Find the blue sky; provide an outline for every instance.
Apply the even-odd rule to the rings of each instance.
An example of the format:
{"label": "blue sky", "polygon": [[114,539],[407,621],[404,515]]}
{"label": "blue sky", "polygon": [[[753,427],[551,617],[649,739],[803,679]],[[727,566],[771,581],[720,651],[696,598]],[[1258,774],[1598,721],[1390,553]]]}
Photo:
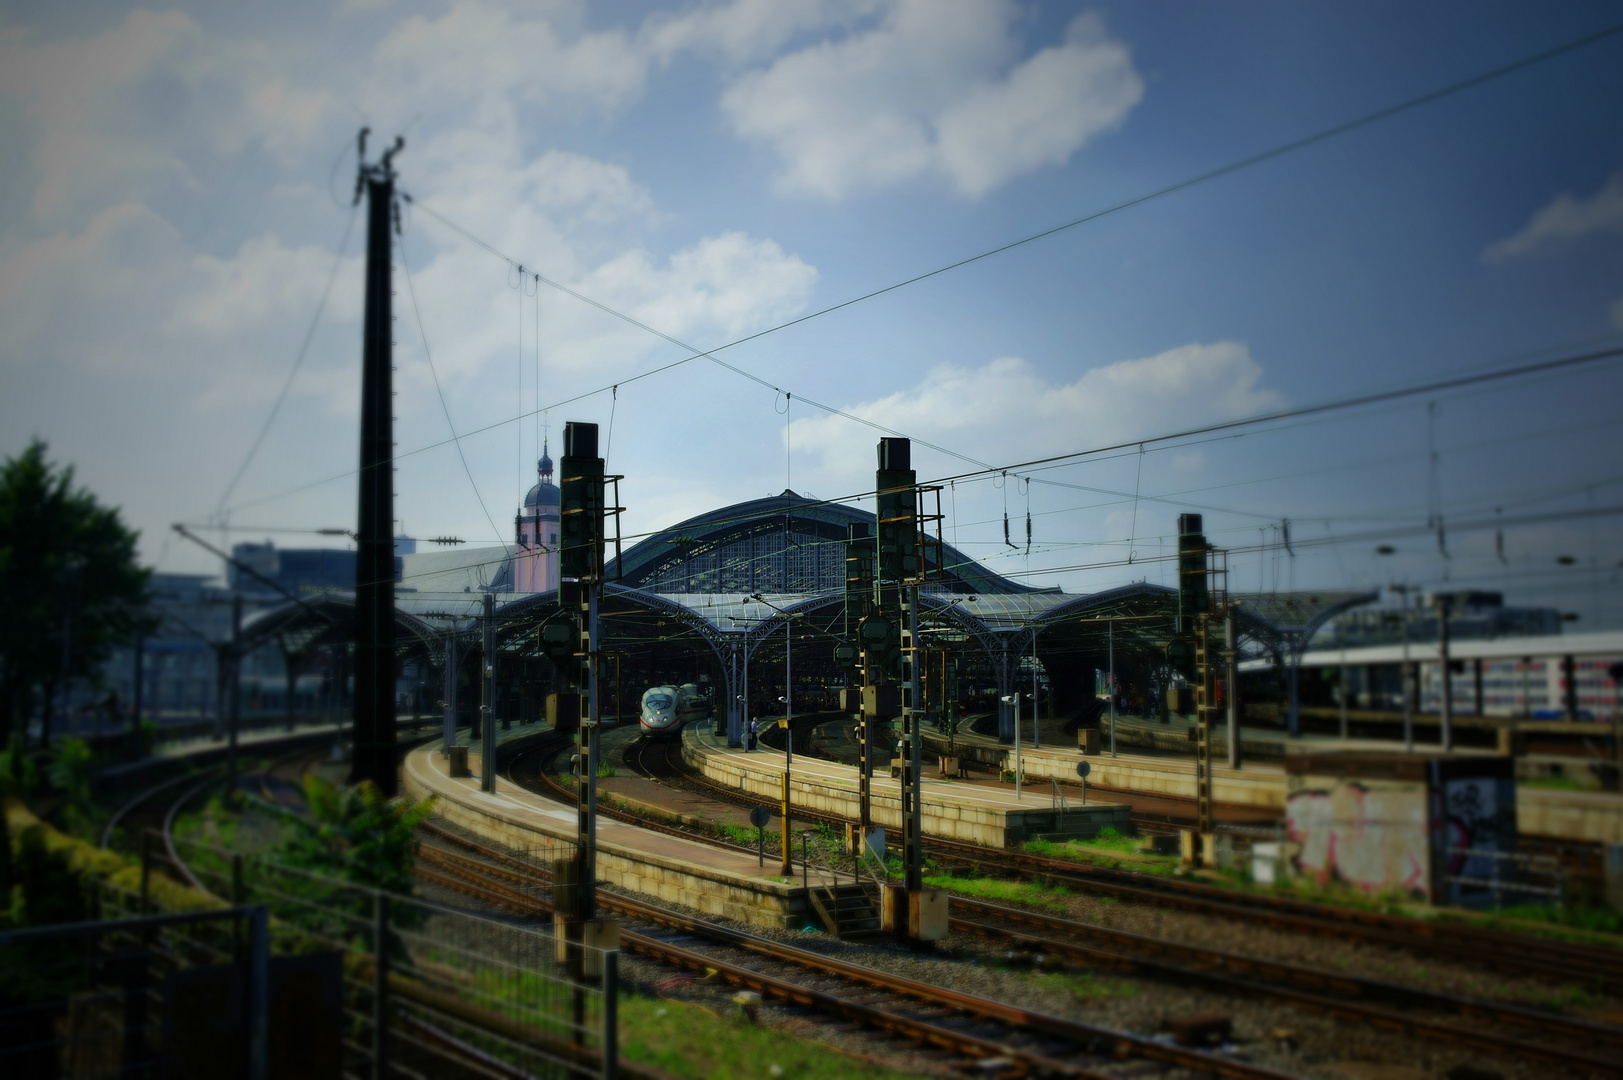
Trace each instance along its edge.
{"label": "blue sky", "polygon": [[[714,347],[1623,22],[1618,5],[1027,5],[979,0],[791,0],[672,4],[351,3],[330,5],[7,5],[0,31],[0,207],[0,454],[38,435],[144,532],[143,555],[168,570],[214,569],[167,526],[215,519],[251,529],[347,526],[354,519],[361,223],[351,219],[355,129],[405,133],[401,189],[528,267],[695,346]],[[1489,83],[720,353],[767,388],[703,360],[632,382],[684,352],[551,288],[516,289],[514,271],[419,209],[408,209],[397,278],[398,512],[412,534],[505,540],[543,422],[520,413],[621,382],[544,417],[603,423],[633,534],[791,484],[824,498],[868,487],[877,431],[802,403],[801,395],[996,466],[1623,341],[1623,33]],[[1234,587],[1477,586],[1580,614],[1582,628],[1623,624],[1619,516],[1574,516],[1623,504],[1617,413],[1621,369],[1615,363],[1247,430],[1244,437],[1166,444],[948,489],[949,537],[1000,569],[1079,591],[1164,575],[1177,510],[1204,509],[1215,542],[1233,548]],[[336,282],[276,421],[232,487],[284,384],[336,265]],[[920,446],[922,478],[976,467]],[[446,410],[463,440],[468,474],[448,438]],[[1288,518],[1295,555],[1276,545]]]}

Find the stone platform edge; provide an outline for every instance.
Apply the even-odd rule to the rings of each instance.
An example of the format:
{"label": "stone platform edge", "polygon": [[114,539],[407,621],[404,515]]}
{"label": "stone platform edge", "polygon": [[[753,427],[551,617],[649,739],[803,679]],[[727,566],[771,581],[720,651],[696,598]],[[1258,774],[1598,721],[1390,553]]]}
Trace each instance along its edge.
{"label": "stone platform edge", "polygon": [[[1041,803],[1037,792],[1031,806],[1003,809],[932,797],[938,793],[927,791],[922,804],[923,835],[980,844],[1001,849],[1027,839],[1062,835],[1087,838],[1108,826],[1125,833],[1131,830],[1130,807],[1124,803],[1073,804],[1062,810]],[[781,798],[781,769],[764,756],[759,770],[740,764],[736,754],[724,753],[722,743],[709,731],[689,726],[682,735],[683,760],[711,780],[775,806]],[[814,812],[850,820],[857,819],[857,776],[855,766],[849,766],[850,780],[807,779],[805,774],[791,772],[791,803]],[[869,798],[872,822],[893,830],[901,827],[901,804],[899,794],[874,789]],[[818,758],[819,766],[831,764]],[[963,797],[973,798],[973,789]]]}
{"label": "stone platform edge", "polygon": [[[1194,758],[1163,766],[1109,757],[1108,753],[1085,755],[1073,748],[1025,748],[1021,751],[1021,766],[1028,779],[1058,779],[1077,782],[1076,765],[1084,760],[1093,765],[1088,782],[1117,790],[1194,799],[1195,795]],[[1219,766],[1213,773],[1214,799],[1220,803],[1284,811],[1286,794],[1283,773],[1272,763],[1248,775]],[[1013,768],[1014,747],[977,737],[967,739],[960,735],[953,748],[956,755],[982,765],[1007,771]],[[926,732],[925,746],[933,754],[947,753],[947,736]]]}
{"label": "stone platform edge", "polygon": [[[802,926],[810,916],[810,906],[803,886],[736,874],[724,869],[694,864],[601,839],[598,843],[598,878],[627,891],[753,925],[786,928]],[[408,754],[401,768],[402,792],[417,800],[436,795],[435,814],[481,837],[520,851],[533,850],[536,838],[544,838],[546,847],[574,848],[575,833],[491,800],[471,782],[447,777],[430,759],[440,751],[437,746],[425,746]],[[528,737],[503,744],[503,754],[531,741]],[[506,781],[498,781],[498,794],[504,786],[513,791]]]}

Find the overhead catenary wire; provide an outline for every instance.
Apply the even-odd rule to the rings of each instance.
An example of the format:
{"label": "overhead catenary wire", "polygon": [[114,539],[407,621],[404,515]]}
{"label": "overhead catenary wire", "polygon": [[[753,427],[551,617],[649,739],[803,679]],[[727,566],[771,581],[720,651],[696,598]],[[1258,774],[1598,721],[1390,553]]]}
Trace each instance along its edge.
{"label": "overhead catenary wire", "polygon": [[357,213],[356,208],[352,205],[346,218],[345,228],[327,279],[308,327],[279,393],[257,436],[221,496],[214,513],[218,518],[223,514],[225,504],[262,446],[289,394],[298,373],[307,356],[345,256]]}
{"label": "overhead catenary wire", "polygon": [[408,286],[408,294],[412,303],[414,316],[438,399],[465,475],[495,538],[499,541],[503,534],[495,525],[471,472],[444,395],[423,325],[420,309],[415,294],[413,281],[404,247],[404,240],[402,235],[397,241],[401,248],[401,264]]}
{"label": "overhead catenary wire", "polygon": [[[1240,159],[1051,228],[977,254],[735,340],[704,353],[690,348],[691,356],[634,376],[632,381],[679,367],[701,356],[716,359],[712,354],[885,294],[1147,202],[1250,167],[1473,88],[1610,38],[1623,30],[1621,22],[1373,112]],[[422,209],[498,257],[513,262],[505,254],[426,205]],[[346,473],[256,501],[267,501],[353,475]],[[551,405],[556,408],[603,392],[601,387]],[[560,289],[606,311],[612,310],[559,284]],[[421,452],[444,445],[442,441],[410,453]],[[409,193],[401,193],[410,206],[413,202]],[[619,312],[610,312],[618,317],[630,319]],[[876,427],[870,421],[849,417]]]}

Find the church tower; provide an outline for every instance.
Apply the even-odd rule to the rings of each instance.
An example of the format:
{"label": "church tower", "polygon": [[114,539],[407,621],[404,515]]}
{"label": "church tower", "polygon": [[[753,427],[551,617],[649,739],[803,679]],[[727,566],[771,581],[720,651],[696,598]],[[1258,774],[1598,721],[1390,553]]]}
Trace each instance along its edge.
{"label": "church tower", "polygon": [[538,481],[530,490],[515,521],[516,531],[513,566],[515,593],[542,593],[558,589],[558,546],[560,491],[553,481],[554,464],[544,443],[543,455],[537,463]]}

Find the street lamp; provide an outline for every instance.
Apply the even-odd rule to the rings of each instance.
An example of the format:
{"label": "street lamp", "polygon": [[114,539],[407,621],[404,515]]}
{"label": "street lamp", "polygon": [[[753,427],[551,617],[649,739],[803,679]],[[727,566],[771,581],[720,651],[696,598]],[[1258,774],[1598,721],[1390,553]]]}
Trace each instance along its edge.
{"label": "street lamp", "polygon": [[1021,799],[1022,795],[1020,732],[1020,703],[1018,691],[1014,694],[1003,696],[1000,700],[1006,704],[1012,703],[1014,709],[1015,783],[1016,800]]}

